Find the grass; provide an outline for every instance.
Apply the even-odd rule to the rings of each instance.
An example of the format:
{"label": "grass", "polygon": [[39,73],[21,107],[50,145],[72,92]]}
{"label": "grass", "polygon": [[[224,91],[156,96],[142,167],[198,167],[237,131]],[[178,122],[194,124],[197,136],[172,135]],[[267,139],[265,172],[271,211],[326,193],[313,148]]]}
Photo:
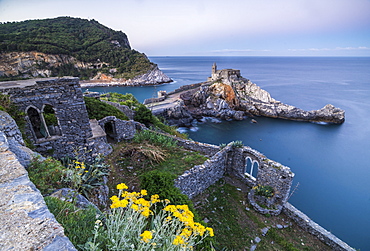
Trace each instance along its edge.
{"label": "grass", "polygon": [[178,146],[165,147],[157,145],[149,140],[143,140],[140,142],[123,142],[116,145],[112,154],[106,158],[111,167],[108,184],[112,196],[115,192],[115,185],[122,182],[126,183],[129,187],[140,188],[140,176],[145,173],[154,170],[168,172],[177,176],[196,165],[203,164],[208,158],[197,152],[186,150]]}
{"label": "grass", "polygon": [[[310,250],[314,251],[319,250],[323,251],[331,249],[316,238],[303,230],[283,214],[276,216],[268,216],[262,215],[253,210],[247,201],[246,196],[249,190],[247,186],[234,178],[226,177],[207,189],[203,194],[196,197],[193,201],[197,211],[203,219],[207,219],[209,227],[214,228],[218,250],[249,250],[252,245],[257,245],[257,250],[284,250],[288,251],[303,250]],[[268,227],[270,228],[264,237],[261,230]],[[257,236],[262,240],[258,243],[254,242]],[[275,226],[281,225],[285,227],[280,229]]]}
{"label": "grass", "polygon": [[64,227],[64,231],[65,233],[76,248],[80,245],[84,245],[92,235],[95,223],[97,219],[97,212],[95,208],[91,206],[86,209],[82,209],[75,206],[72,203],[64,201],[54,197],[45,197],[45,201],[49,209],[54,215],[59,223]]}

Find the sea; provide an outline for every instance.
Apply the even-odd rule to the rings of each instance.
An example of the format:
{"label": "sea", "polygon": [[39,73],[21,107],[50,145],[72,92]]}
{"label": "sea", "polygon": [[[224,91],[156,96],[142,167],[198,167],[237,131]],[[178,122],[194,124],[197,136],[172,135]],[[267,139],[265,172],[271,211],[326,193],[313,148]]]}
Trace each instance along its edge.
{"label": "sea", "polygon": [[317,110],[329,103],[346,111],[346,121],[340,125],[291,121],[271,118],[255,117],[256,123],[251,123],[251,118],[241,121],[225,121],[209,120],[195,124],[192,128],[182,129],[194,140],[218,145],[238,140],[264,154],[269,158],[289,167],[295,174],[292,192],[289,202],[323,227],[353,247],[362,251],[370,250],[370,57],[205,57],[150,57],[151,61],[157,64],[162,71],[174,80],[173,83],[146,87],[103,87],[89,88],[89,91],[131,93],[141,102],[147,98],[156,97],[159,90],[171,91],[181,86],[205,81],[211,74],[212,63],[216,62],[219,69],[239,69],[242,76],[248,79],[270,93],[273,98],[287,104],[306,110]]}

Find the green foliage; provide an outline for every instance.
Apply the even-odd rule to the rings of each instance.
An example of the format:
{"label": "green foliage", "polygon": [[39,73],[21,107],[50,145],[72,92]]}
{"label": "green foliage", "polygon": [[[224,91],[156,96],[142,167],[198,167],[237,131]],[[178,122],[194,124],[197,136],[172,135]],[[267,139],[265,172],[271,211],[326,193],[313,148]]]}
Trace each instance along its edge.
{"label": "green foliage", "polygon": [[94,162],[90,163],[79,162],[78,160],[74,160],[69,158],[64,158],[63,160],[64,166],[68,167],[65,171],[65,177],[63,180],[68,186],[74,189],[88,198],[91,190],[104,184],[104,177],[109,175],[109,171],[108,166],[105,164],[103,158],[99,157],[95,158]]}
{"label": "green foliage", "polygon": [[147,190],[149,196],[156,194],[158,194],[160,198],[165,198],[170,200],[171,204],[182,205],[188,205],[190,210],[193,212],[195,220],[199,222],[199,217],[194,208],[192,201],[185,195],[181,193],[180,189],[174,186],[174,181],[177,176],[168,172],[164,172],[156,170],[148,172],[144,173],[140,178],[141,180],[141,184],[142,188]]}
{"label": "green foliage", "polygon": [[76,247],[85,244],[92,235],[94,228],[95,222],[97,217],[96,210],[92,205],[86,209],[78,208],[71,203],[66,201],[63,201],[57,198],[48,196],[49,197],[45,197],[45,201],[49,209],[54,215],[59,223],[64,227],[65,234]]}
{"label": "green foliage", "polygon": [[[131,49],[126,34],[120,31],[115,31],[101,24],[94,20],[66,17],[59,17],[54,19],[34,20],[29,20],[21,22],[11,22],[0,24],[0,52],[26,51],[35,51],[50,54],[59,54],[70,55],[83,62],[94,63],[105,63],[100,71],[107,72],[113,68],[117,70],[115,77],[119,77],[128,79],[146,72],[151,69],[153,65],[144,54]],[[48,69],[52,71],[53,76],[68,75],[78,76],[84,78],[88,78],[97,73],[97,69],[90,69],[78,70],[71,64],[67,64],[57,68],[53,68],[43,61],[38,67],[42,69]]]}
{"label": "green foliage", "polygon": [[233,141],[230,143],[233,148],[242,148],[244,146],[242,141],[236,140],[238,141]]}
{"label": "green foliage", "polygon": [[129,107],[130,109],[134,109],[141,104],[134,96],[134,95],[130,93],[123,94],[112,92],[108,92],[110,93],[103,94],[100,96],[102,100],[106,100],[112,102],[118,103],[121,105],[125,105]]}
{"label": "green foliage", "polygon": [[147,126],[150,126],[150,124],[153,124],[154,120],[154,116],[152,113],[145,105],[141,104],[135,109],[136,114],[135,112],[134,120],[144,124]]}
{"label": "green foliage", "polygon": [[172,138],[168,136],[161,134],[155,132],[150,130],[143,130],[137,133],[136,133],[133,139],[134,144],[135,143],[139,143],[148,142],[155,145],[164,147],[165,148],[173,148],[177,146],[177,142]]}
{"label": "green foliage", "polygon": [[48,194],[58,189],[65,187],[62,181],[64,176],[64,168],[62,164],[58,161],[50,157],[44,160],[41,160],[37,158],[32,161],[30,165],[27,169],[30,180],[34,183],[43,195]]}
{"label": "green foliage", "polygon": [[58,125],[58,120],[53,109],[51,105],[46,105],[44,108],[43,115],[45,122],[48,126],[51,125],[55,126]]}
{"label": "green foliage", "polygon": [[25,142],[27,147],[31,149],[35,148],[34,147],[31,141],[26,137],[25,132],[26,122],[24,116],[25,118],[25,113],[19,110],[17,106],[11,101],[9,96],[0,93],[0,110],[7,112],[15,121],[19,128],[22,134],[23,139]]}
{"label": "green foliage", "polygon": [[271,198],[274,194],[274,189],[270,186],[265,186],[259,185],[253,188],[255,191],[255,195],[265,196],[266,197]]}
{"label": "green foliage", "polygon": [[284,248],[284,250],[289,251],[299,251],[300,249],[295,248],[293,244],[286,241],[286,239],[278,234],[276,229],[272,228],[267,232],[267,236],[273,239],[274,241],[275,242]]}
{"label": "green foliage", "polygon": [[91,119],[95,119],[99,120],[104,118],[105,117],[110,116],[114,116],[119,119],[124,120],[128,120],[128,117],[121,111],[115,107],[99,100],[91,97],[84,97],[85,102],[88,113],[89,118]]}

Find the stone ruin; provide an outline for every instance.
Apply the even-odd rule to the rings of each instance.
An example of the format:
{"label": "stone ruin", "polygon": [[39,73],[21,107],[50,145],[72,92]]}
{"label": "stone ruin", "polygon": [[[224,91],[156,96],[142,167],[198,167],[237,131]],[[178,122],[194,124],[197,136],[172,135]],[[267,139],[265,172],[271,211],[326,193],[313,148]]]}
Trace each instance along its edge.
{"label": "stone ruin", "polygon": [[50,155],[59,159],[66,156],[74,157],[77,154],[81,156],[85,156],[87,160],[101,153],[105,155],[111,151],[111,147],[107,144],[106,133],[98,126],[97,121],[89,120],[82,92],[78,78],[69,78],[28,80],[20,81],[4,82],[0,83],[0,92],[9,95],[11,100],[25,113],[26,122],[25,134],[32,142],[35,147],[35,151],[44,154]]}

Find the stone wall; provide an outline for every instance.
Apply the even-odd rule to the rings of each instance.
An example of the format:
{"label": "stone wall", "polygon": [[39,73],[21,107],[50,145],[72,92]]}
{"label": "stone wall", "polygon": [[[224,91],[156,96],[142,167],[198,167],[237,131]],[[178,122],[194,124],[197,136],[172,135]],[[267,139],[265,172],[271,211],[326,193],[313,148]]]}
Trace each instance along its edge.
{"label": "stone wall", "polygon": [[344,242],[322,227],[310,219],[309,217],[289,203],[285,203],[283,210],[283,213],[287,215],[288,217],[292,219],[302,228],[316,237],[336,251],[356,251],[354,249]]}
{"label": "stone wall", "polygon": [[136,127],[138,123],[132,120],[127,121],[119,119],[118,119],[114,116],[108,116],[98,121],[98,122],[100,126],[110,138],[116,142],[120,142],[123,140],[128,140],[133,138],[136,132]]}
{"label": "stone wall", "polygon": [[202,193],[203,191],[223,177],[225,173],[225,165],[227,158],[227,151],[228,150],[224,149],[215,154],[214,156],[201,165],[196,166],[189,170],[185,172],[175,180],[175,186],[181,190],[183,194],[186,194],[190,199]]}
{"label": "stone wall", "polygon": [[47,207],[41,194],[29,179],[28,174],[25,168],[17,159],[22,158],[15,155],[10,149],[19,147],[14,139],[21,139],[20,133],[14,127],[15,123],[8,114],[2,113],[0,117],[0,121],[5,121],[4,117],[10,123],[6,124],[1,124],[0,129],[0,227],[0,250],[33,250],[56,251],[74,251],[76,250],[70,241],[64,234],[64,229],[50,212]]}

